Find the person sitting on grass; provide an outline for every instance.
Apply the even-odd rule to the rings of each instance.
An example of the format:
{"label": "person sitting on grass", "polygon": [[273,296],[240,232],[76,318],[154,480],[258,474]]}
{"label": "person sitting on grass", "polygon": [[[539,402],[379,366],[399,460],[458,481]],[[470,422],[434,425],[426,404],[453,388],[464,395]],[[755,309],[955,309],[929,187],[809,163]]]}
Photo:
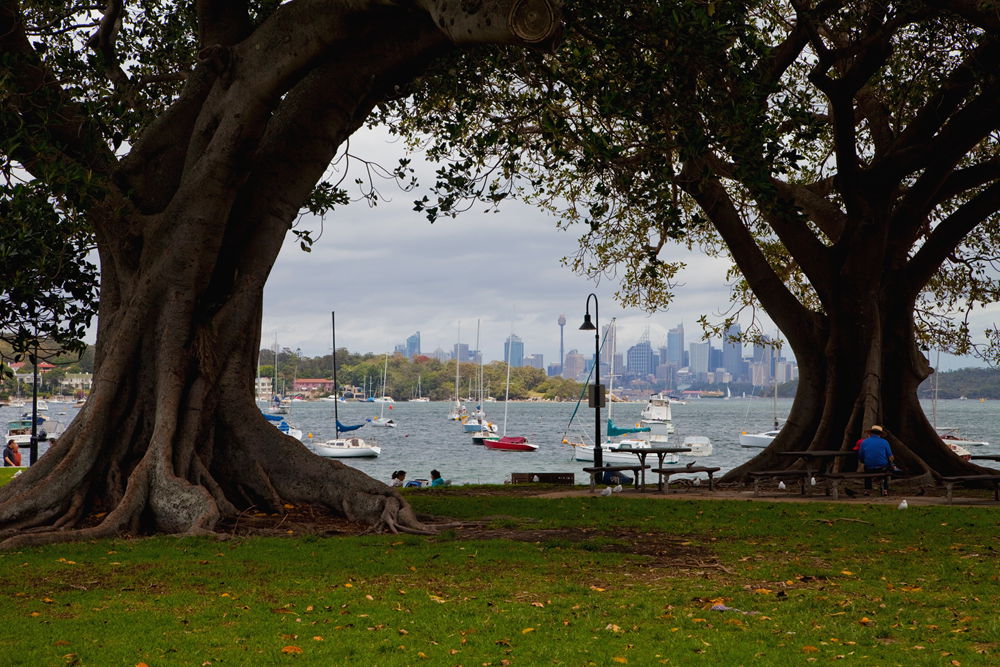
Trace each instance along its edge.
{"label": "person sitting on grass", "polygon": [[21,454],[18,445],[14,439],[10,439],[3,451],[3,464],[7,467],[21,467]]}
{"label": "person sitting on grass", "polygon": [[[858,459],[863,466],[864,472],[887,472],[881,482],[881,496],[888,496],[888,474],[892,471],[894,458],[888,441],[883,438],[883,428],[878,425],[872,425],[868,430],[868,437],[861,441],[858,451]],[[872,478],[865,478],[864,482],[865,488],[865,496],[870,495],[872,488]]]}
{"label": "person sitting on grass", "polygon": [[437,470],[431,470],[431,479],[430,486],[435,487],[444,486],[449,483],[441,477],[441,473]]}

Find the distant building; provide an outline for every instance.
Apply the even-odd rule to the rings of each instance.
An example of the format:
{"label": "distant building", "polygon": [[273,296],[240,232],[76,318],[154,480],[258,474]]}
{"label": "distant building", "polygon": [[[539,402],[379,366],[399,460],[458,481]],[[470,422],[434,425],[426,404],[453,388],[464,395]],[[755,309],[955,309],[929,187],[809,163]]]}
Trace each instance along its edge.
{"label": "distant building", "polygon": [[524,363],[524,345],[520,338],[515,334],[511,334],[508,338],[504,345],[504,361],[510,364],[511,367],[521,367]]}
{"label": "distant building", "polygon": [[450,358],[447,352],[445,352],[441,347],[437,347],[434,351],[430,356],[435,359],[441,362],[447,362]]}
{"label": "distant building", "polygon": [[67,373],[62,381],[62,385],[67,387],[74,391],[82,390],[83,391],[90,391],[93,377],[91,373]]}
{"label": "distant building", "polygon": [[293,387],[293,392],[308,392],[333,393],[333,380],[317,378],[319,379],[302,378],[294,380]]}
{"label": "distant building", "polygon": [[683,324],[679,324],[676,328],[668,330],[667,339],[667,362],[672,363],[679,368],[685,366],[684,353],[685,352]]}
{"label": "distant building", "polygon": [[541,370],[545,369],[544,368],[543,354],[537,353],[536,354],[526,355],[523,360],[523,366],[534,368]]}
{"label": "distant building", "polygon": [[575,380],[584,374],[586,361],[584,356],[579,353],[575,348],[566,353],[563,364],[562,377]]}
{"label": "distant building", "polygon": [[456,359],[460,362],[466,362],[470,360],[469,349],[468,344],[458,343],[454,345],[452,359]]}
{"label": "distant building", "polygon": [[411,359],[421,354],[421,347],[420,332],[417,331],[406,339],[406,344],[405,355]]}
{"label": "distant building", "polygon": [[734,324],[726,329],[724,334],[722,348],[722,366],[730,373],[734,380],[739,380],[743,378],[743,359],[742,342],[732,340],[738,338],[741,334],[741,329],[738,324]]}
{"label": "distant building", "polygon": [[628,349],[626,357],[627,370],[629,375],[637,377],[643,377],[655,374],[656,360],[649,340],[643,340]]}
{"label": "distant building", "polygon": [[691,373],[696,377],[702,377],[703,374],[707,374],[709,370],[710,352],[710,344],[708,341],[699,343],[691,343],[689,346],[689,368]]}
{"label": "distant building", "polygon": [[556,377],[561,375],[562,369],[562,365],[555,363],[550,363],[546,369],[546,373],[548,377]]}
{"label": "distant building", "polygon": [[617,348],[616,343],[616,328],[606,324],[602,329],[601,339],[603,342],[603,346],[601,350],[601,361],[602,365],[610,365],[612,361],[612,356]]}

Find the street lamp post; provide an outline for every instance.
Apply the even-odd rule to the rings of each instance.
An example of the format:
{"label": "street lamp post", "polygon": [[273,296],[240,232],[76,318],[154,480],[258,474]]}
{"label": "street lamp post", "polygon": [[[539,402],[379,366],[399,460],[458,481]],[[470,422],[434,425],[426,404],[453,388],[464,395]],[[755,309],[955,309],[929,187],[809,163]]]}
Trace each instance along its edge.
{"label": "street lamp post", "polygon": [[[590,406],[595,408],[595,428],[594,467],[603,467],[603,459],[601,443],[600,411],[604,398],[604,388],[600,381],[600,338],[598,324],[598,300],[596,294],[590,293],[587,298],[584,322],[578,329],[583,330],[593,330],[595,335],[594,375],[595,379],[590,391],[589,400]],[[593,298],[595,310],[593,321],[590,314],[589,307],[591,298]]]}

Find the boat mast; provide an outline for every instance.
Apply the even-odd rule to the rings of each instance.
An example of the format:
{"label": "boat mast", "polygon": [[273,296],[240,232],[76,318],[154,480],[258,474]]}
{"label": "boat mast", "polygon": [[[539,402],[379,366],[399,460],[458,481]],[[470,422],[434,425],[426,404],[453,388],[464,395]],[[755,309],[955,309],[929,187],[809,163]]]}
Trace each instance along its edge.
{"label": "boat mast", "polygon": [[502,437],[506,437],[506,429],[509,398],[509,389],[511,366],[510,362],[511,356],[511,341],[513,334],[513,324],[511,320],[510,335],[507,346],[506,363],[507,367],[506,372],[506,382],[504,408],[504,416]]}
{"label": "boat mast", "polygon": [[335,311],[331,311],[332,333],[332,357],[334,400],[335,424],[335,439],[339,439],[339,421],[338,406],[339,398],[337,372],[336,353],[335,330]]}
{"label": "boat mast", "polygon": [[459,321],[458,326],[458,333],[455,351],[456,370],[455,373],[455,392],[456,410],[460,407],[461,403],[460,398],[460,390],[459,386],[460,382],[460,347],[461,325]]}

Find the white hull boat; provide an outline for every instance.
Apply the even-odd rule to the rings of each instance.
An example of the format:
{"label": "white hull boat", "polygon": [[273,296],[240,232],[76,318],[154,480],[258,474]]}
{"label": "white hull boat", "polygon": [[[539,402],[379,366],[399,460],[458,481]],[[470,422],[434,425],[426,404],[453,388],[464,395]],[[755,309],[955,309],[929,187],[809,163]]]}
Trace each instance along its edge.
{"label": "white hull boat", "polygon": [[746,448],[758,448],[762,449],[768,447],[781,430],[772,430],[767,432],[751,434],[744,432],[739,435],[739,442],[741,447]]}
{"label": "white hull boat", "polygon": [[[632,452],[624,452],[616,451],[619,446],[629,447],[637,449],[650,446],[647,441],[626,439],[618,442],[602,444],[602,463],[615,463],[638,464],[638,457]],[[574,461],[594,462],[594,446],[587,444],[568,443],[574,447]],[[672,453],[665,455],[664,464],[676,464],[679,460],[677,454]]]}
{"label": "white hull boat", "polygon": [[640,416],[642,427],[648,427],[652,429],[655,426],[660,427],[653,431],[654,434],[668,435],[673,433],[675,429],[672,423],[672,413],[670,405],[670,398],[661,394],[657,394],[650,397]]}
{"label": "white hull boat", "polygon": [[371,458],[379,456],[381,449],[377,444],[367,443],[364,439],[357,437],[337,438],[320,442],[309,442],[308,447],[319,456],[334,458]]}
{"label": "white hull boat", "polygon": [[371,418],[368,423],[372,426],[380,427],[395,428],[397,425],[393,419],[389,418],[379,417]]}
{"label": "white hull boat", "polygon": [[687,436],[683,439],[682,446],[690,449],[691,451],[683,453],[685,456],[698,457],[705,457],[713,455],[713,447],[708,437],[700,436]]}
{"label": "white hull boat", "polygon": [[970,440],[965,438],[960,435],[958,429],[950,427],[937,427],[937,433],[947,445],[956,445],[962,448],[966,448],[972,446],[988,446],[989,442]]}

